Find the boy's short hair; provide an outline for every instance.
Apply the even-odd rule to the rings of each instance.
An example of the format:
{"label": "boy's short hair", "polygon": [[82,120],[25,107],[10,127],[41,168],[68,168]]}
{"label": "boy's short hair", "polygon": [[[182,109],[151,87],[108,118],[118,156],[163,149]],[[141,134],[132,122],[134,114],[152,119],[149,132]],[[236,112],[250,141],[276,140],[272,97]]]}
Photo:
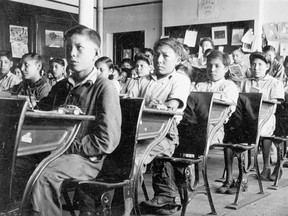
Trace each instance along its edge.
{"label": "boy's short hair", "polygon": [[101,44],[101,40],[100,36],[98,32],[83,25],[78,25],[73,27],[66,32],[64,37],[65,39],[66,40],[71,37],[75,34],[84,35],[86,36],[100,48]]}
{"label": "boy's short hair", "polygon": [[95,65],[96,67],[98,63],[102,62],[106,64],[107,64],[107,65],[109,69],[113,69],[113,64],[112,60],[108,57],[107,56],[103,56],[99,58],[98,58],[95,63]]}
{"label": "boy's short hair", "polygon": [[204,37],[204,39],[203,37],[199,43],[200,46],[202,46],[205,41],[206,41],[210,42],[213,48],[214,48],[214,44],[213,40],[209,37]]}
{"label": "boy's short hair", "polygon": [[65,61],[61,58],[54,58],[49,61],[49,65],[53,65],[51,64],[55,62],[63,66],[64,68],[65,66]]}
{"label": "boy's short hair", "polygon": [[210,62],[211,59],[220,58],[224,66],[228,67],[230,64],[230,56],[229,58],[228,54],[225,53],[218,50],[212,50],[210,54],[207,57],[207,63]]}
{"label": "boy's short hair", "polygon": [[153,49],[155,53],[158,48],[163,46],[166,45],[172,48],[179,57],[182,57],[183,55],[183,47],[182,43],[181,43],[177,40],[174,38],[163,38],[159,40],[155,43]]}
{"label": "boy's short hair", "polygon": [[8,58],[7,59],[11,60],[10,61],[14,60],[12,58],[12,53],[10,51],[2,50],[0,52],[0,57],[4,56]]}
{"label": "boy's short hair", "polygon": [[154,55],[154,53],[153,49],[149,48],[145,48],[141,51],[142,53],[149,52],[153,55]]}
{"label": "boy's short hair", "polygon": [[265,45],[267,46],[263,47],[262,51],[265,53],[269,51],[270,51],[276,52],[276,50],[273,46],[269,45]]}
{"label": "boy's short hair", "polygon": [[127,74],[127,78],[130,78],[131,76],[131,69],[127,68],[122,68],[121,71],[121,73],[124,72],[128,73]]}
{"label": "boy's short hair", "polygon": [[127,63],[131,65],[131,67],[134,67],[134,62],[129,58],[125,58],[121,60],[123,61],[120,62],[120,66],[121,66],[125,63]]}
{"label": "boy's short hair", "polygon": [[250,63],[251,63],[256,59],[260,59],[266,63],[266,64],[270,63],[268,59],[267,59],[265,54],[261,52],[255,52],[251,53],[249,57]]}
{"label": "boy's short hair", "polygon": [[241,53],[244,54],[244,52],[242,48],[240,47],[235,49],[234,49],[232,53],[235,53],[233,52],[237,51]]}
{"label": "boy's short hair", "polygon": [[30,53],[27,53],[23,55],[20,61],[20,65],[24,64],[23,63],[23,60],[28,57],[34,59],[32,60],[36,60],[38,62],[36,63],[41,63],[40,76],[41,75],[42,75],[41,73],[44,73],[45,62],[43,58],[40,54],[36,53],[32,53],[34,52]]}
{"label": "boy's short hair", "polygon": [[153,64],[152,63],[150,59],[143,53],[137,53],[135,56],[135,65],[137,61],[140,60],[144,61],[149,65]]}

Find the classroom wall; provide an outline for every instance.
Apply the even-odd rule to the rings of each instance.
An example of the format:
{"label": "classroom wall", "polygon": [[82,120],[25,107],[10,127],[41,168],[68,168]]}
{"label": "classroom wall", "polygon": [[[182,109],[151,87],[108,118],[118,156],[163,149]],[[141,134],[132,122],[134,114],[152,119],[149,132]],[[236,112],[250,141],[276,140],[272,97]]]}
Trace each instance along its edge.
{"label": "classroom wall", "polygon": [[286,0],[266,0],[264,1],[265,3],[263,9],[263,24],[276,22],[288,22],[288,16],[287,12],[288,6],[288,1]]}
{"label": "classroom wall", "polygon": [[261,28],[260,21],[259,17],[261,12],[261,0],[218,0],[219,12],[219,17],[202,20],[198,19],[198,0],[177,0],[179,1],[171,0],[163,0],[163,9],[162,30],[164,33],[164,28],[169,26],[186,25],[194,24],[215,23],[235,21],[255,20],[255,25],[254,29],[258,36],[255,47],[258,47],[260,43],[261,39]]}
{"label": "classroom wall", "polygon": [[[135,6],[124,7],[108,9],[104,9],[104,44],[109,43],[106,38],[110,38],[109,36],[110,34],[122,32],[141,31],[145,30],[145,47],[152,47],[156,40],[161,36],[162,8],[162,3],[153,3],[151,4],[147,4]],[[111,47],[106,48],[106,50],[104,45],[104,55],[107,53],[111,53]]]}

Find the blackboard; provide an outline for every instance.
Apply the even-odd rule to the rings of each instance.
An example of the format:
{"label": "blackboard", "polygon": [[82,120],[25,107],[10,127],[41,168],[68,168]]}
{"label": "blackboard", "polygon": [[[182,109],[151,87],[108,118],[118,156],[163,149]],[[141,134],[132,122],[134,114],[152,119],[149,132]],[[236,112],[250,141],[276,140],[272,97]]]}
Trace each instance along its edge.
{"label": "blackboard", "polygon": [[[253,29],[253,33],[254,31],[254,20],[248,20],[246,21],[228,22],[214,23],[210,23],[190,25],[177,26],[167,27],[164,28],[165,36],[167,36],[175,38],[184,38],[186,30],[191,30],[198,31],[196,42],[196,46],[192,48],[190,48],[191,54],[195,54],[198,53],[200,39],[204,37],[208,37],[212,38],[212,30],[210,30],[214,27],[223,26],[227,26],[227,45],[223,45],[224,49],[224,52],[231,54],[233,50],[234,50],[241,46],[232,46],[231,44],[232,32],[233,29],[239,29],[244,28],[244,35],[249,29]],[[216,48],[217,50],[217,45]]]}

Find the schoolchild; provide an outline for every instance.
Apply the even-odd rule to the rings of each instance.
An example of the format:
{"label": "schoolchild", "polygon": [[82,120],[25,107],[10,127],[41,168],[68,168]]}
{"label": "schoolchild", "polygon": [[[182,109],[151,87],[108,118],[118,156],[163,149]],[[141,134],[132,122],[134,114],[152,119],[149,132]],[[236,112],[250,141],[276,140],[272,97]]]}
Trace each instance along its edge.
{"label": "schoolchild", "polygon": [[113,64],[112,60],[108,57],[106,56],[102,56],[104,57],[100,57],[95,63],[95,66],[98,70],[100,75],[106,78],[108,78],[113,72]]}
{"label": "schoolchild", "polygon": [[[261,92],[263,95],[263,99],[272,100],[283,102],[284,100],[284,89],[282,80],[277,80],[279,79],[273,78],[270,74],[271,70],[270,69],[270,61],[269,57],[265,54],[258,52],[250,54],[251,71],[254,79],[245,79],[241,85],[241,92]],[[280,167],[276,167],[271,175],[270,158],[272,141],[268,140],[264,140],[263,145],[262,154],[263,152],[263,169],[261,173],[261,180],[275,180],[276,172],[277,169],[280,169]],[[272,115],[270,119],[266,122],[261,131],[261,135],[268,136],[272,135],[275,129],[275,115]],[[276,104],[275,109],[276,111]]]}
{"label": "schoolchild", "polygon": [[[252,78],[246,78],[241,84],[241,92],[258,92],[263,94],[263,99],[275,100],[283,101],[284,97],[284,91],[282,82],[276,79],[269,75],[269,71],[270,65],[269,61],[264,53],[258,52],[254,52],[249,57],[251,68]],[[223,185],[219,188],[218,192],[229,194],[236,191],[233,182],[232,170],[233,160],[233,156],[232,152],[229,148],[225,153],[225,157],[226,179]],[[271,174],[270,162],[271,144],[272,144],[270,140],[265,140],[262,145],[263,159],[263,169],[259,177],[263,180],[275,180],[276,174],[276,169],[281,169],[280,167],[276,167],[272,175]],[[275,127],[275,115],[272,115],[271,117],[265,124],[261,130],[260,135],[264,135],[269,136],[273,134]],[[235,133],[239,133],[239,131],[236,131],[232,129],[228,129],[226,140],[227,143],[233,139]],[[236,122],[242,121],[242,119],[245,114],[239,109],[235,116]],[[247,182],[244,182],[241,191],[248,187]],[[244,106],[249,107],[249,104]]]}
{"label": "schoolchild", "polygon": [[1,52],[0,50],[0,91],[6,91],[10,90],[14,86],[20,83],[21,81],[21,79],[10,71],[13,65],[12,57],[11,52],[2,50]]}
{"label": "schoolchild", "polygon": [[[225,79],[225,75],[229,69],[230,62],[230,58],[227,54],[217,50],[212,50],[210,54],[207,57],[207,76],[210,80],[206,82],[201,82],[192,87],[192,91],[203,92],[215,92],[214,97],[220,100],[234,103],[236,105],[231,107],[231,114],[235,110],[239,94],[239,90],[238,90],[236,85],[231,81]],[[212,144],[215,143],[222,143],[224,136],[224,126],[222,126],[215,135],[212,140]]]}
{"label": "schoolchild", "polygon": [[[130,97],[143,97],[145,100],[145,105],[148,107],[172,110],[182,110],[185,108],[187,99],[190,91],[190,81],[188,77],[182,74],[176,72],[175,67],[180,63],[183,50],[183,45],[176,40],[171,38],[163,38],[156,42],[154,46],[154,55],[153,59],[154,63],[154,73],[141,77],[135,86],[127,92]],[[156,214],[160,214],[161,206],[168,204],[179,206],[178,194],[176,185],[169,184],[170,180],[169,177],[165,178],[161,178],[167,174],[166,161],[162,164],[153,164],[153,177],[152,181],[154,192],[154,198],[142,204],[148,208],[151,207],[154,209]],[[178,144],[178,134],[176,124],[176,122],[174,121],[166,137],[161,141],[150,151],[148,156],[144,163],[145,166],[152,161],[157,156],[165,155],[170,156],[173,154],[175,149]],[[136,160],[136,168],[145,150],[141,147],[143,143],[139,143],[137,147]],[[168,185],[163,188],[162,187],[164,181]]]}
{"label": "schoolchild", "polygon": [[[69,179],[74,179],[85,180],[94,179],[98,174],[102,167],[103,161],[108,153],[109,154],[119,145],[121,130],[121,111],[118,92],[117,94],[112,82],[98,75],[97,70],[93,65],[99,56],[100,50],[100,36],[96,31],[81,25],[72,28],[65,33],[65,46],[68,65],[73,72],[71,76],[65,79],[71,89],[67,92],[65,104],[78,106],[85,114],[95,116],[95,120],[83,122],[77,135],[67,152],[49,164],[43,171],[35,183],[32,191],[31,198],[32,208],[34,215],[62,215],[61,203],[60,199],[61,195],[61,186],[64,180]],[[87,209],[82,209],[79,215],[87,215]]]}
{"label": "schoolchild", "polygon": [[14,86],[11,90],[12,94],[28,96],[30,104],[30,108],[32,108],[36,105],[37,101],[41,100],[42,98],[46,97],[51,89],[51,85],[48,82],[47,78],[41,76],[44,66],[44,61],[41,55],[40,55],[36,53],[27,53],[22,56],[22,57],[20,61],[21,69],[23,76],[23,81],[17,85]]}
{"label": "schoolchild", "polygon": [[56,83],[60,81],[66,77],[66,72],[65,61],[61,58],[54,58],[49,61],[50,71],[51,75],[52,75],[51,79],[49,79],[51,86],[55,85]]}
{"label": "schoolchild", "polygon": [[276,51],[274,47],[270,45],[268,45],[263,48],[263,52],[265,53],[267,59],[270,63],[269,75],[283,82],[285,82],[287,77],[285,73],[285,69],[283,65],[277,61],[276,56]]}

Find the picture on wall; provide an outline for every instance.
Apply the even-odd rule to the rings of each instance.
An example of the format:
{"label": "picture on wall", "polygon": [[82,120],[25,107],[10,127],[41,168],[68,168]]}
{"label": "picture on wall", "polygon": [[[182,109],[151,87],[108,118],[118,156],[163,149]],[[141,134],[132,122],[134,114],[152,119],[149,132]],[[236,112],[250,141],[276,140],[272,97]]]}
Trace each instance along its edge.
{"label": "picture on wall", "polygon": [[123,49],[123,54],[122,59],[126,58],[131,59],[132,59],[132,49]]}
{"label": "picture on wall", "polygon": [[214,43],[214,45],[227,45],[227,26],[220,26],[218,27],[212,27],[212,39]]}
{"label": "picture on wall", "polygon": [[10,41],[11,45],[12,57],[17,58],[21,58],[24,54],[28,52],[28,27],[23,26],[9,25]]}
{"label": "picture on wall", "polygon": [[233,46],[243,45],[242,44],[241,40],[244,34],[244,28],[239,28],[241,29],[232,29],[232,33],[231,44]]}
{"label": "picture on wall", "polygon": [[62,31],[49,30],[45,30],[45,46],[58,48],[63,47],[64,47],[64,32]]}

